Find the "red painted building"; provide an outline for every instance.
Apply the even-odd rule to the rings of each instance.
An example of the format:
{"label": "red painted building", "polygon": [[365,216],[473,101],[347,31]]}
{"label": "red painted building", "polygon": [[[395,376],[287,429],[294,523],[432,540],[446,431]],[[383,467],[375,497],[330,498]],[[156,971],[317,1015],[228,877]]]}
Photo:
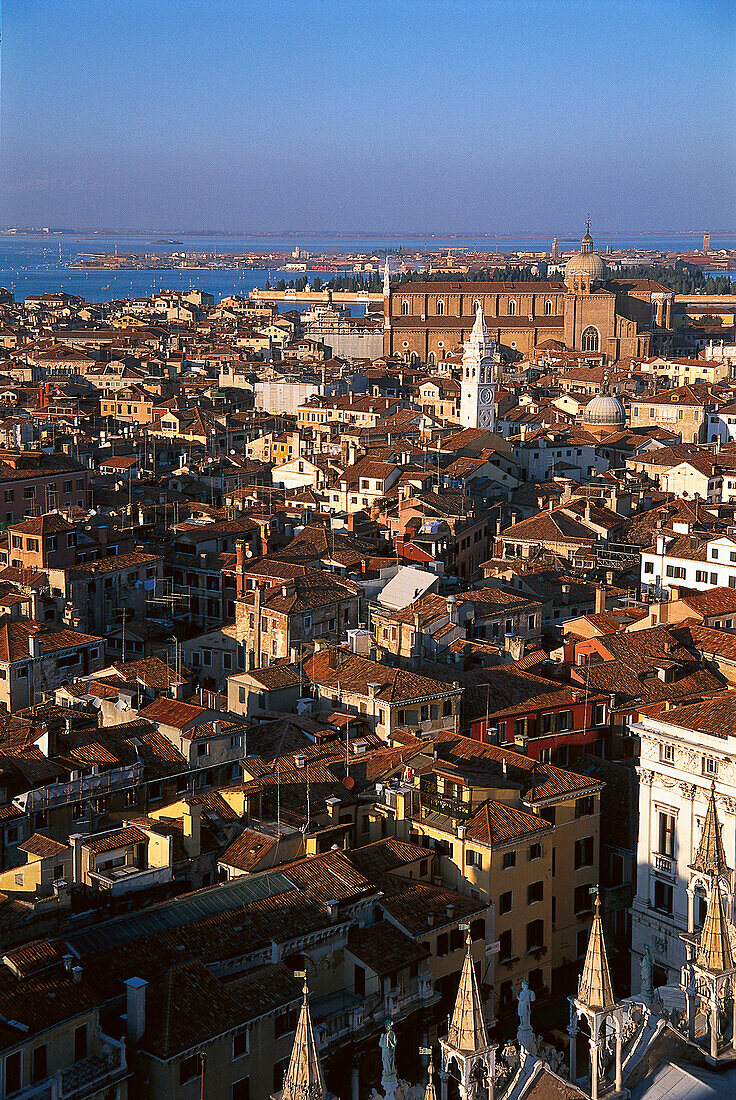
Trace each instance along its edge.
{"label": "red painted building", "polygon": [[471,736],[475,739],[508,747],[542,762],[564,767],[574,764],[580,757],[591,753],[610,758],[609,715],[609,696],[586,693],[584,688],[562,686],[554,690],[534,696],[522,702],[495,712],[471,723]]}

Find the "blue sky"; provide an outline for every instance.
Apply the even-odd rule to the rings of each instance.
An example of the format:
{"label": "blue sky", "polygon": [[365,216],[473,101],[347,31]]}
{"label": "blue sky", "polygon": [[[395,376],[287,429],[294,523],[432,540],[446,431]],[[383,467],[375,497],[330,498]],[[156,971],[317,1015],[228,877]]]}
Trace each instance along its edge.
{"label": "blue sky", "polygon": [[238,232],[577,232],[589,211],[599,232],[733,230],[736,226],[736,3],[726,0],[212,0],[4,0],[0,153],[0,223],[148,231],[223,230]]}

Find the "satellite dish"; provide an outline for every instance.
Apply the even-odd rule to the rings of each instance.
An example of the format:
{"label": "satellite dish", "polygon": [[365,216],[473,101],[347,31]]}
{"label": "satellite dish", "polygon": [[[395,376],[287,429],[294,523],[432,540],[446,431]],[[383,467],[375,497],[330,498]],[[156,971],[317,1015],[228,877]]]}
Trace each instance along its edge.
{"label": "satellite dish", "polygon": [[345,776],[342,780],[342,784],[345,789],[349,791],[353,789],[355,785],[355,779],[351,776]]}

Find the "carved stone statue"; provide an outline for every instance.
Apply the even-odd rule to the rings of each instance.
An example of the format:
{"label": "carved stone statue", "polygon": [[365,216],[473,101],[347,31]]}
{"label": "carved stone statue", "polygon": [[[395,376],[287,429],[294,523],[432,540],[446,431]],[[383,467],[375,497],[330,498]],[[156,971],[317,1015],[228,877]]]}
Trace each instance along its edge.
{"label": "carved stone statue", "polygon": [[518,1005],[519,1029],[527,1029],[531,1027],[531,1007],[536,999],[535,993],[530,989],[528,981],[525,978],[522,982],[520,993],[516,994]]}
{"label": "carved stone statue", "polygon": [[549,1053],[545,1059],[553,1072],[560,1076],[565,1076],[565,1057],[563,1053],[550,1046]]}
{"label": "carved stone statue", "polygon": [[388,1087],[397,1085],[398,1081],[396,1073],[395,1051],[397,1042],[391,1019],[388,1019],[385,1024],[385,1029],[379,1040],[382,1054],[382,1085],[385,1091],[389,1091]]}
{"label": "carved stone statue", "polygon": [[509,1039],[501,1052],[501,1059],[505,1065],[510,1075],[514,1075],[519,1065],[519,1055],[515,1045]]}
{"label": "carved stone statue", "polygon": [[650,945],[646,944],[644,948],[640,965],[641,987],[641,994],[645,997],[650,998],[653,994],[653,962]]}

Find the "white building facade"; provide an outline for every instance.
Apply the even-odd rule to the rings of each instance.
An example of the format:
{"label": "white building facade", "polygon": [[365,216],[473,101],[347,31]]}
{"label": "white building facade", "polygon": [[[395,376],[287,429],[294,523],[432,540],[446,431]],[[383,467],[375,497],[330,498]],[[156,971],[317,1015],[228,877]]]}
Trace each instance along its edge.
{"label": "white building facade", "polygon": [[727,534],[708,540],[705,544],[694,536],[686,538],[663,534],[657,534],[654,545],[642,551],[640,580],[643,592],[668,593],[672,585],[703,591],[717,587],[736,587],[736,535]]}
{"label": "white building facade", "polygon": [[[733,702],[724,699],[683,707],[673,713],[673,721],[645,718],[629,728],[640,738],[638,864],[636,892],[632,908],[632,979],[636,985],[644,946],[650,945],[655,967],[655,986],[678,983],[686,955],[680,935],[688,931],[688,922],[697,930],[705,917],[705,895],[691,885],[691,869],[701,837],[713,783],[727,862],[733,867],[736,850],[736,758],[731,723],[724,721],[722,734],[706,731],[720,728],[712,714],[722,708],[732,714]],[[727,917],[732,920],[732,903],[729,899]]]}

